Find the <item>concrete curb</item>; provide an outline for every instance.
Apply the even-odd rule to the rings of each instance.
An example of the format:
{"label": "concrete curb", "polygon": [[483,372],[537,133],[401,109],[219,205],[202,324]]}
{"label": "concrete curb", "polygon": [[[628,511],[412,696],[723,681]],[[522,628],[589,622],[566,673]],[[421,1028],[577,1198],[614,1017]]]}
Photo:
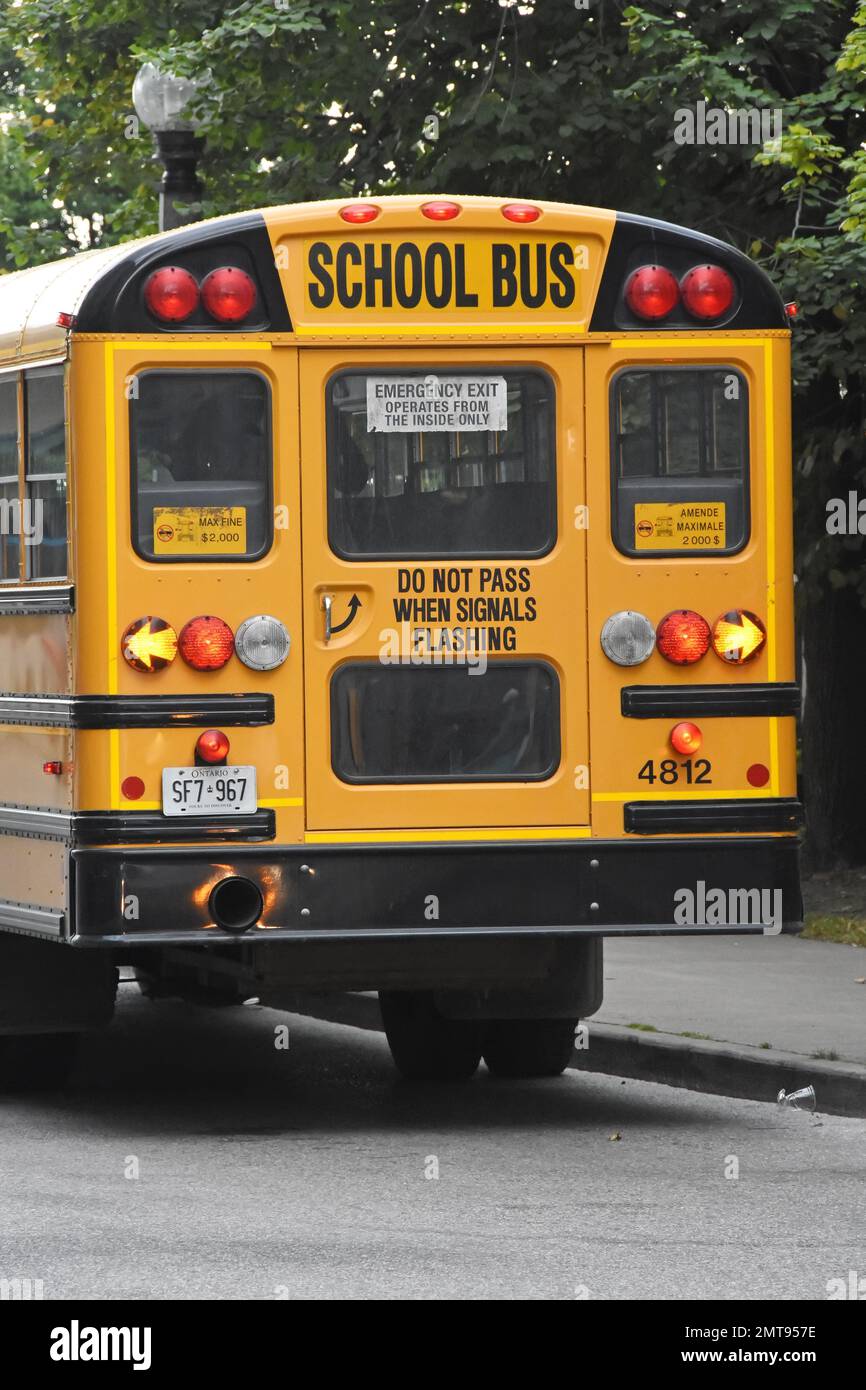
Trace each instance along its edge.
{"label": "concrete curb", "polygon": [[[853,1063],[812,1059],[804,1055],[756,1048],[748,1045],[689,1038],[671,1034],[641,1032],[624,1027],[588,1021],[588,1048],[574,1051],[570,1069],[612,1075],[688,1089],[698,1092],[774,1103],[779,1089],[790,1091],[811,1084],[816,1089],[818,1113],[866,1118],[866,1067]],[[322,1020],[373,1031],[383,1029],[376,995],[358,994],[327,996],[299,994],[280,1008]]]}

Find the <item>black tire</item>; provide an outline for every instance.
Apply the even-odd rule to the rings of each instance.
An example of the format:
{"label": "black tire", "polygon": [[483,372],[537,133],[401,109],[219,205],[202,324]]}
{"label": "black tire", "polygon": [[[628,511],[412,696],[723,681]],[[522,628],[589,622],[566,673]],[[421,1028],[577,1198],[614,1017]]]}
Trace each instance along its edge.
{"label": "black tire", "polygon": [[497,1077],[514,1079],[558,1076],[565,1070],[572,1056],[577,1021],[566,1019],[515,1019],[491,1021],[487,1024],[483,1047],[483,1056],[488,1069]]}
{"label": "black tire", "polygon": [[387,992],[378,993],[384,1028],[395,1066],[405,1079],[415,1081],[467,1081],[477,1070],[481,1057],[483,1038],[483,1024],[472,1021],[452,1020],[443,1016],[436,1008],[431,994],[422,992]]}
{"label": "black tire", "polygon": [[29,1034],[0,1037],[0,1094],[16,1094],[61,1090],[67,1083],[76,1061],[80,1039],[79,1034]]}

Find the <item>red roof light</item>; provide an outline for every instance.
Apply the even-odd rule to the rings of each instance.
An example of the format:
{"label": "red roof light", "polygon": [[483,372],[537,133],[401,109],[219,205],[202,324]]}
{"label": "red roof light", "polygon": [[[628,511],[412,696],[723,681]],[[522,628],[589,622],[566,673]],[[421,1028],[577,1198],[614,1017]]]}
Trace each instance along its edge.
{"label": "red roof light", "polygon": [[236,323],[247,317],[256,304],[257,295],[255,283],[246,272],[236,267],[225,266],[211,271],[203,281],[201,289],[202,301],[205,309],[213,318],[221,322]]}
{"label": "red roof light", "polygon": [[719,266],[708,264],[694,267],[685,274],[680,284],[680,290],[685,308],[693,317],[704,320],[718,319],[728,311],[733,303],[735,294],[734,281],[727,271]]}
{"label": "red roof light", "polygon": [[199,286],[193,275],[181,267],[167,266],[152,273],[144,285],[144,297],[148,310],[158,319],[164,322],[181,322],[190,317],[199,304]]}
{"label": "red roof light", "polygon": [[625,299],[630,310],[637,316],[646,320],[658,320],[664,318],[676,307],[679,297],[679,287],[673,274],[664,267],[656,265],[646,265],[635,270],[628,279],[625,290]]}

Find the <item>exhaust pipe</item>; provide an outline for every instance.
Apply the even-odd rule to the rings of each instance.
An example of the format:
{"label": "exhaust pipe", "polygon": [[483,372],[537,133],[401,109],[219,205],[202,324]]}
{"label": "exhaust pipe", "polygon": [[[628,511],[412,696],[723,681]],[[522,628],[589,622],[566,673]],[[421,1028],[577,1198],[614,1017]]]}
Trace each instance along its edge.
{"label": "exhaust pipe", "polygon": [[247,877],[233,876],[221,880],[212,888],[208,901],[208,909],[215,924],[224,930],[234,933],[243,933],[259,921],[264,907],[262,895],[257,885]]}

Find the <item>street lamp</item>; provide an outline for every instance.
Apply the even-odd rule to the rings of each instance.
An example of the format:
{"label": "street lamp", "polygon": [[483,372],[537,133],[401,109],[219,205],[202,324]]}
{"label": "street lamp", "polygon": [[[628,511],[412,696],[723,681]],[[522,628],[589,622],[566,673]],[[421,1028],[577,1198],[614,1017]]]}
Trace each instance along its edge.
{"label": "street lamp", "polygon": [[164,168],[159,197],[159,230],[163,231],[197,221],[201,212],[202,181],[196,176],[196,165],[204,146],[204,137],[195,133],[200,122],[183,113],[201,85],[193,80],[162,72],[155,64],[146,61],[136,75],[132,90],[133,105],[141,122],[151,130]]}

